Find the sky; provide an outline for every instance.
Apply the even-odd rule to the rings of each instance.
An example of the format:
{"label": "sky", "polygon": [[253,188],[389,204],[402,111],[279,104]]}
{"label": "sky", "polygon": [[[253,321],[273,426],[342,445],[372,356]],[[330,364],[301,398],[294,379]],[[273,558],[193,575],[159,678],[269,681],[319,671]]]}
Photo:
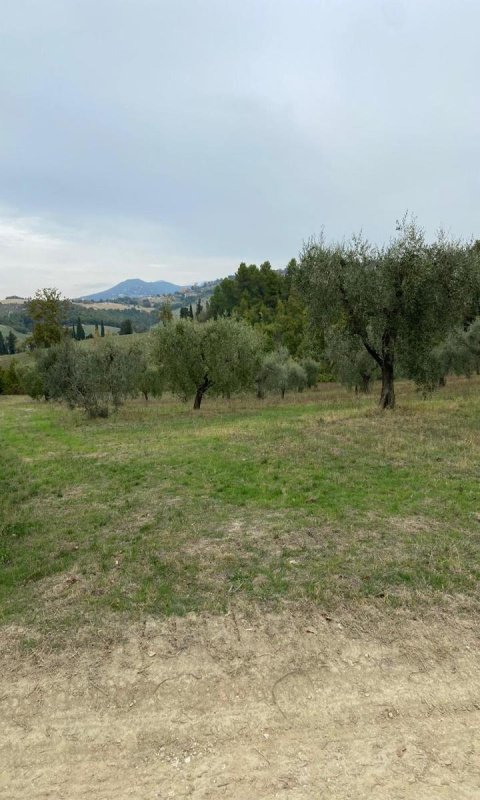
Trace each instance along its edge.
{"label": "sky", "polygon": [[127,278],[162,279],[184,285],[229,275],[241,261],[282,266],[298,254],[305,240],[323,230],[328,238],[339,239],[361,230],[374,242],[388,241],[397,221],[408,210],[431,234],[441,225],[457,236],[480,238],[480,46],[480,3],[476,0],[64,0],[17,0],[3,4],[0,19],[0,297],[10,294],[29,295],[42,286],[55,286],[69,297],[100,290]]}

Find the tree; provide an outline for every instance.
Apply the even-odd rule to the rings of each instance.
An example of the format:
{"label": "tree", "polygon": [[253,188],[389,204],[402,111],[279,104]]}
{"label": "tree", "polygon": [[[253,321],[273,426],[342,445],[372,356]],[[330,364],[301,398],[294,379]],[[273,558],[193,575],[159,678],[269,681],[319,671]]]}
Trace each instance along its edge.
{"label": "tree", "polygon": [[121,322],[119,333],[119,335],[129,335],[133,333],[133,329],[131,320],[127,318]]}
{"label": "tree", "polygon": [[100,327],[100,337],[103,338],[105,337],[105,329],[103,320],[101,320]]}
{"label": "tree", "polygon": [[260,338],[250,326],[235,320],[210,320],[203,324],[182,320],[158,329],[154,332],[154,351],[155,361],[165,375],[168,387],[184,399],[194,396],[194,409],[200,409],[203,397],[207,391],[226,396],[253,387],[255,376],[258,369],[262,344]]}
{"label": "tree", "polygon": [[99,336],[99,327],[97,322],[95,322],[94,333],[95,338],[98,338]]}
{"label": "tree", "polygon": [[294,279],[298,266],[293,258],[284,270],[274,270],[268,260],[258,267],[254,264],[248,265],[242,263],[233,277],[222,280],[214,289],[208,308],[208,317],[235,317],[244,319],[261,330],[270,349],[287,346],[291,354],[297,355],[303,350],[306,314],[304,302],[297,289]]}
{"label": "tree", "polygon": [[378,367],[375,361],[358,339],[336,325],[326,332],[324,355],[330,364],[334,377],[343,384],[350,388],[354,388],[356,392],[369,393],[372,380],[379,375]]}
{"label": "tree", "polygon": [[307,376],[306,372],[300,364],[291,358],[286,348],[279,348],[276,352],[268,353],[265,357],[256,376],[257,393],[257,397],[264,398],[266,391],[279,391],[283,400],[288,389],[295,389],[301,392],[307,385]]}
{"label": "tree", "polygon": [[22,394],[22,388],[18,373],[17,372],[17,364],[15,359],[12,359],[4,373],[4,393],[10,395],[18,395]]}
{"label": "tree", "polygon": [[112,406],[116,411],[128,396],[133,396],[138,393],[140,372],[144,367],[143,353],[138,343],[125,347],[120,346],[109,337],[105,343],[100,341],[88,348],[80,348],[67,338],[59,345],[38,355],[37,368],[42,380],[46,399],[63,400],[72,408],[77,407],[83,408],[89,417],[107,417]]}
{"label": "tree", "polygon": [[146,402],[148,402],[150,396],[156,397],[161,397],[164,389],[165,377],[157,367],[145,366],[145,369],[142,370],[139,375],[139,390],[143,395]]}
{"label": "tree", "polygon": [[173,314],[171,304],[167,302],[163,302],[160,307],[158,314],[159,320],[164,326],[173,320]]}
{"label": "tree", "polygon": [[405,374],[421,383],[425,378],[431,351],[455,321],[461,317],[478,264],[478,256],[471,244],[449,241],[441,232],[431,245],[426,242],[424,233],[415,222],[404,218],[397,226],[396,236],[387,247],[374,247],[359,235],[347,243],[327,245],[323,237],[308,242],[303,249],[297,280],[314,325],[326,330],[338,325],[371,355],[381,371],[382,384],[380,402],[382,408],[393,408],[395,404],[394,380],[397,361],[401,361]]}
{"label": "tree", "polygon": [[16,346],[17,338],[13,332],[14,331],[9,331],[9,333],[7,337],[7,349],[9,354],[14,355],[16,352]]}
{"label": "tree", "polygon": [[77,341],[81,341],[85,340],[86,336],[80,317],[78,317],[76,326],[75,337]]}
{"label": "tree", "polygon": [[307,387],[312,388],[316,386],[319,380],[320,374],[322,369],[321,364],[314,359],[310,357],[305,357],[300,363],[306,374]]}
{"label": "tree", "polygon": [[203,311],[203,307],[200,296],[197,300],[195,313],[195,317],[198,321]]}
{"label": "tree", "polygon": [[476,318],[466,329],[459,327],[452,330],[441,344],[434,348],[430,364],[430,387],[426,381],[426,388],[432,389],[439,385],[444,385],[446,376],[451,373],[470,377],[473,373],[480,374],[480,318]]}
{"label": "tree", "polygon": [[34,399],[38,400],[45,396],[45,388],[43,379],[40,373],[36,367],[29,364],[23,364],[17,367],[16,371],[22,393],[28,395]]}
{"label": "tree", "polygon": [[63,336],[63,323],[72,307],[70,301],[63,299],[60,292],[54,288],[44,288],[36,292],[33,298],[27,302],[27,312],[33,323],[33,333],[30,342],[33,347],[49,347],[60,342]]}
{"label": "tree", "polygon": [[6,344],[2,331],[0,331],[0,355],[6,355],[8,352],[7,344]]}

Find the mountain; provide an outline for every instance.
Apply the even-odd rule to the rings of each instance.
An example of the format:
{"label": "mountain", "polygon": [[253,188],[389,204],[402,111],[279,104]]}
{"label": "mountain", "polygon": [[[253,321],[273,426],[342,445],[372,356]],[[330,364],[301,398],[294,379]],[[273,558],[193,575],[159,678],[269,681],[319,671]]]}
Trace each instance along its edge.
{"label": "mountain", "polygon": [[164,281],[159,281],[147,282],[140,279],[128,279],[108,289],[88,295],[76,299],[87,301],[112,300],[123,296],[135,298],[142,297],[171,294],[183,287]]}

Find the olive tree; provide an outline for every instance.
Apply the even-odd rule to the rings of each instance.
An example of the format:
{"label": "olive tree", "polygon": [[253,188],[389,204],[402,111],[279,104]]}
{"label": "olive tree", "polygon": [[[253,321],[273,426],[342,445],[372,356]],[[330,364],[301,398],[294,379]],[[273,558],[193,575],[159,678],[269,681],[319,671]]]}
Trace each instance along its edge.
{"label": "olive tree", "polygon": [[385,247],[373,246],[361,236],[355,236],[347,243],[327,244],[323,236],[306,244],[303,249],[297,280],[314,325],[327,330],[338,324],[363,347],[380,368],[382,383],[380,403],[381,408],[393,408],[395,404],[394,382],[396,365],[400,359],[405,374],[421,383],[424,379],[432,348],[439,343],[449,328],[459,320],[478,272],[478,248],[467,243],[450,241],[441,232],[432,243],[427,243],[423,230],[413,221],[404,218],[397,226],[396,237]]}
{"label": "olive tree", "polygon": [[305,372],[306,376],[306,384],[308,388],[312,388],[316,386],[319,380],[322,369],[322,365],[317,361],[311,357],[307,357],[302,359],[300,363]]}
{"label": "olive tree", "polygon": [[107,416],[112,406],[116,411],[127,397],[138,394],[140,374],[144,368],[143,354],[138,343],[128,347],[115,344],[111,341],[99,341],[88,347],[76,345],[69,339],[65,339],[62,343],[39,355],[37,363],[46,399],[63,400],[72,408],[81,406],[90,418]]}
{"label": "olive tree", "polygon": [[164,374],[168,387],[185,400],[194,396],[194,409],[200,409],[203,397],[207,391],[225,396],[252,388],[259,364],[262,342],[258,334],[247,324],[233,319],[216,319],[201,324],[194,321],[184,320],[168,323],[152,332],[154,361]]}
{"label": "olive tree", "polygon": [[433,349],[430,367],[431,373],[431,388],[438,384],[444,385],[447,374],[465,375],[469,377],[474,373],[480,374],[480,318],[476,318],[467,328],[457,327],[450,332],[442,343]]}
{"label": "olive tree", "polygon": [[302,391],[308,384],[308,377],[305,369],[297,362],[293,360],[286,348],[279,348],[278,350],[267,354],[263,360],[256,377],[257,393],[257,397],[262,398],[267,391],[279,391],[283,399],[288,389],[292,390]]}
{"label": "olive tree", "polygon": [[379,369],[376,362],[359,341],[357,337],[353,336],[338,326],[334,326],[325,333],[325,356],[329,363],[335,378],[341,383],[350,388],[354,388],[356,392],[369,393],[372,380],[379,376]]}

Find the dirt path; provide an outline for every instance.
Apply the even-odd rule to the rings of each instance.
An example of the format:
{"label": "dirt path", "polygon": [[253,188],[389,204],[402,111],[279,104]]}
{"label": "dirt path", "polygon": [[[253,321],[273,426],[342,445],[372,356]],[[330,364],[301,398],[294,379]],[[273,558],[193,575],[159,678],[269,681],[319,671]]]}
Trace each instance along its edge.
{"label": "dirt path", "polygon": [[0,797],[10,799],[165,800],[169,798],[256,800],[342,799],[403,800],[480,798],[480,718],[479,625],[471,620],[444,617],[422,621],[399,615],[388,619],[372,612],[328,620],[318,613],[243,618],[239,612],[223,618],[190,618],[159,623],[152,620],[131,630],[124,644],[96,646],[19,661],[14,655],[14,633],[4,632],[0,681]]}

